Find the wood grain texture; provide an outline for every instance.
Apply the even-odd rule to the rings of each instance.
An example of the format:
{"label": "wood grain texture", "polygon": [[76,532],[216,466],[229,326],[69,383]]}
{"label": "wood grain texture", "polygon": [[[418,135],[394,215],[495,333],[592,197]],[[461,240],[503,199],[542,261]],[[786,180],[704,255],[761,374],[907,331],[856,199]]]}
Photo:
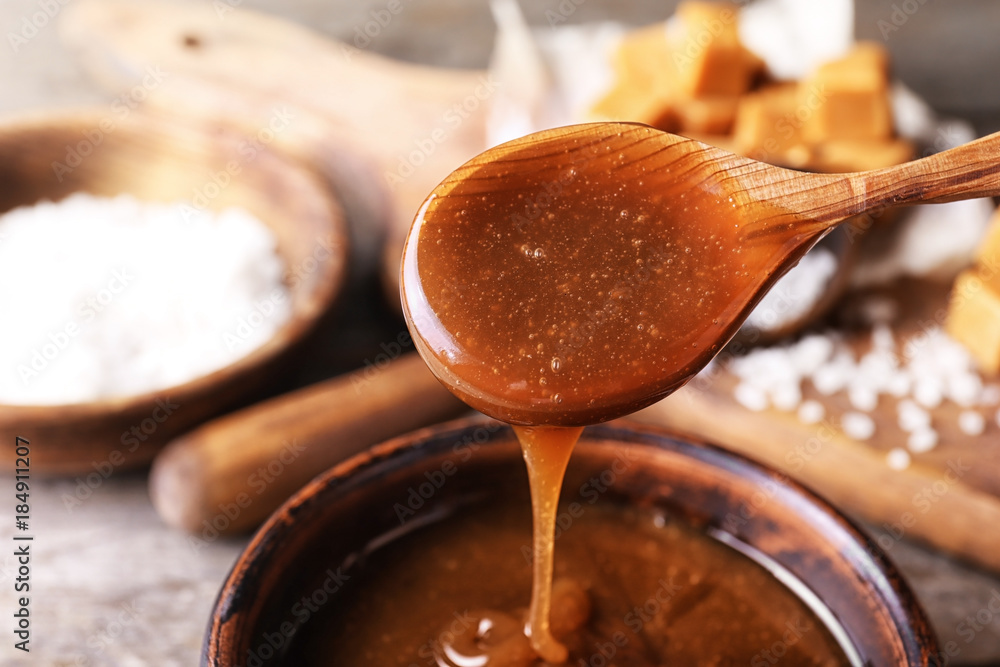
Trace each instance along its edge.
{"label": "wood grain texture", "polygon": [[[792,413],[769,409],[756,413],[737,403],[732,393],[739,381],[722,363],[715,373],[698,378],[669,398],[636,415],[643,421],[662,424],[717,442],[767,464],[814,489],[837,506],[877,527],[873,539],[896,542],[902,537],[915,540],[995,572],[1000,572],[1000,532],[992,529],[1000,523],[1000,425],[988,418],[985,433],[970,437],[956,426],[961,408],[948,400],[929,412],[941,440],[936,448],[913,456],[913,464],[903,472],[889,469],[885,454],[894,447],[906,448],[906,434],[897,427],[896,399],[883,395],[872,417],[876,425],[875,437],[862,443],[843,434],[838,418],[853,409],[843,391],[826,397],[804,382],[803,397],[822,402],[827,417],[819,424],[804,424]],[[895,299],[900,305],[900,319],[893,325],[899,349],[930,327],[939,326],[948,293],[947,285],[908,280],[881,294]],[[868,349],[870,339],[867,330],[861,329],[845,334],[857,357]],[[843,318],[850,319],[851,306],[861,302],[857,297],[841,308]],[[996,378],[985,377],[984,383],[996,382]]]}
{"label": "wood grain texture", "polygon": [[961,146],[917,160],[881,169],[850,174],[806,174],[778,168],[752,165],[733,164],[739,171],[730,177],[744,181],[747,195],[754,199],[769,200],[778,207],[801,214],[805,219],[835,223],[852,216],[889,207],[925,203],[939,203],[1000,195],[1000,133],[996,133]]}
{"label": "wood grain texture", "polygon": [[151,496],[160,516],[169,524],[197,534],[208,531],[226,535],[253,529],[306,482],[340,461],[386,439],[414,429],[457,416],[469,409],[436,381],[419,356],[412,352],[380,368],[372,367],[274,398],[215,420],[171,443],[156,460],[150,475]]}
{"label": "wood grain texture", "polygon": [[[398,293],[398,262],[405,234],[421,201],[443,177],[484,148],[487,102],[498,86],[482,71],[432,68],[391,60],[329,39],[296,24],[246,10],[226,11],[222,17],[211,3],[196,5],[120,0],[84,0],[67,7],[60,25],[63,41],[76,54],[85,71],[117,95],[141,82],[146,72],[159,69],[167,73],[163,83],[150,90],[143,104],[204,121],[240,126],[253,135],[266,129],[277,109],[292,116],[287,127],[273,135],[274,144],[314,165],[331,181],[340,194],[358,200],[364,224],[353,227],[362,253],[380,255],[388,292]],[[385,251],[377,241],[386,236]]]}

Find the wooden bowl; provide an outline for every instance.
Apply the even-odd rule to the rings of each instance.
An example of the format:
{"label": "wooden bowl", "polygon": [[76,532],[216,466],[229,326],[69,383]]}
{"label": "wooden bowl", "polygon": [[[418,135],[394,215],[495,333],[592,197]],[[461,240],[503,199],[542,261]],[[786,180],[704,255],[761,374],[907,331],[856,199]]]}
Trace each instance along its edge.
{"label": "wooden bowl", "polygon": [[[340,207],[314,172],[267,148],[265,131],[251,138],[221,127],[198,127],[122,108],[9,121],[0,126],[0,212],[46,199],[58,200],[78,191],[107,196],[129,193],[142,200],[204,204],[194,193],[205,193],[208,209],[242,206],[269,226],[277,237],[278,249],[291,273],[286,277],[291,297],[292,318],[267,343],[228,366],[184,384],[149,393],[87,403],[51,406],[0,406],[0,442],[13,442],[16,435],[31,441],[31,472],[45,474],[109,474],[114,470],[147,465],[160,446],[182,432],[232,406],[258,389],[329,307],[345,281],[347,233]],[[2,466],[13,467],[13,457],[6,457]]]}
{"label": "wooden bowl", "polygon": [[[734,545],[795,585],[789,588],[814,595],[860,663],[872,667],[935,664],[937,644],[917,603],[889,560],[849,522],[821,499],[779,474],[717,447],[681,440],[667,432],[618,423],[588,428],[572,457],[564,490],[606,472],[619,455],[635,462],[617,477],[603,499],[635,506],[658,507]],[[449,460],[456,471],[429,497],[407,526],[423,525],[470,501],[487,502],[526,482],[520,449],[508,427],[474,418],[455,422],[395,439],[344,462],[313,480],[269,519],[237,561],[220,591],[203,646],[202,665],[217,667],[247,664],[251,650],[263,665],[279,664],[297,635],[275,650],[266,637],[286,637],[288,627],[300,627],[291,613],[297,602],[316,591],[330,569],[346,568],[368,545],[403,534],[394,505],[430,478],[424,474],[442,470]],[[325,604],[337,604],[335,593]]]}

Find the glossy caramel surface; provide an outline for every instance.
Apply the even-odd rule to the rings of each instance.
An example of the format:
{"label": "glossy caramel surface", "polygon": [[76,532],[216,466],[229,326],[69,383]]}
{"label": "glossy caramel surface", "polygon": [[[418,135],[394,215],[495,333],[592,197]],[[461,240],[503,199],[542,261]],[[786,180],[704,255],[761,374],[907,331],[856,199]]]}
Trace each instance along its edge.
{"label": "glossy caramel surface", "polygon": [[[561,507],[562,526],[558,532],[552,631],[568,650],[568,665],[639,667],[714,665],[784,665],[802,667],[844,667],[850,663],[821,619],[794,594],[759,564],[685,523],[655,512],[572,498]],[[314,665],[428,667],[540,667],[552,664],[533,654],[523,633],[532,571],[531,523],[523,486],[516,485],[505,501],[476,506],[394,541],[367,556],[362,566],[354,568],[334,604],[326,605],[303,626],[281,664],[303,667]]]}
{"label": "glossy caramel surface", "polygon": [[792,266],[821,234],[819,227],[780,224],[789,214],[748,198],[708,159],[714,149],[640,125],[616,124],[617,134],[594,135],[593,126],[581,125],[539,133],[490,150],[453,173],[424,203],[411,230],[402,259],[403,307],[419,350],[437,377],[466,402],[488,415],[515,424],[584,425],[614,418],[649,405],[682,385],[707,362],[733,334],[766,287]]}

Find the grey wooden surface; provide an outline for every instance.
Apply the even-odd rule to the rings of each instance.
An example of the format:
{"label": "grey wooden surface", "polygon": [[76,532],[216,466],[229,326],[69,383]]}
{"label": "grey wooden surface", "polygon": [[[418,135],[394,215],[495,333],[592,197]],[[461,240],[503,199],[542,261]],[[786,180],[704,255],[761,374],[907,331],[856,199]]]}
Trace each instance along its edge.
{"label": "grey wooden surface", "polygon": [[[196,665],[203,632],[217,589],[246,539],[195,541],[162,525],[149,503],[143,474],[114,474],[93,487],[84,480],[41,481],[33,487],[32,652],[27,656],[14,651],[10,624],[16,568],[11,548],[12,480],[0,479],[0,619],[0,665]],[[857,9],[858,36],[885,40],[894,55],[898,75],[942,111],[970,117],[983,132],[1000,128],[1000,78],[994,72],[1000,56],[996,30],[1000,23],[1000,3],[989,0],[862,0]],[[1000,664],[1000,616],[990,609],[991,599],[1000,600],[1000,579],[902,541],[893,543],[890,551],[923,602],[943,643],[951,640],[959,651],[949,664]],[[107,103],[109,97],[90,84],[60,47],[52,20],[15,51],[8,37],[45,6],[57,6],[74,0],[0,0],[0,115],[27,114],[43,109]],[[404,59],[449,66],[483,66],[492,45],[492,23],[485,2],[466,0],[403,0],[404,10],[371,42],[370,49]],[[334,37],[349,38],[386,0],[232,0],[231,4],[260,9],[300,21]],[[635,24],[665,18],[676,2],[577,0],[570,22],[614,18]],[[377,333],[400,325],[382,315],[372,317],[369,330],[346,334],[360,361],[366,348],[386,339]],[[558,10],[559,0],[523,4],[531,22],[546,25],[546,11]],[[334,373],[338,365],[332,362],[324,371]]]}

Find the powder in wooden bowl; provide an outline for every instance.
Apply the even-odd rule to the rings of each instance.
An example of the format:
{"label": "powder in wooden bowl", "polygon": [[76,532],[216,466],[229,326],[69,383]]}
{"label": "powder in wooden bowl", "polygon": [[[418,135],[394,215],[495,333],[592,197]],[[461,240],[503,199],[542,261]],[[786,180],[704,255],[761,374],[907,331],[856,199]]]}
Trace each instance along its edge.
{"label": "powder in wooden bowl", "polygon": [[229,365],[269,340],[291,315],[290,295],[282,282],[284,263],[276,251],[276,240],[268,227],[242,209],[228,209],[218,213],[199,212],[186,205],[143,202],[125,194],[111,199],[78,193],[57,203],[42,202],[0,214],[0,309],[5,321],[0,331],[0,403],[46,405],[76,403],[137,394],[175,386]]}

